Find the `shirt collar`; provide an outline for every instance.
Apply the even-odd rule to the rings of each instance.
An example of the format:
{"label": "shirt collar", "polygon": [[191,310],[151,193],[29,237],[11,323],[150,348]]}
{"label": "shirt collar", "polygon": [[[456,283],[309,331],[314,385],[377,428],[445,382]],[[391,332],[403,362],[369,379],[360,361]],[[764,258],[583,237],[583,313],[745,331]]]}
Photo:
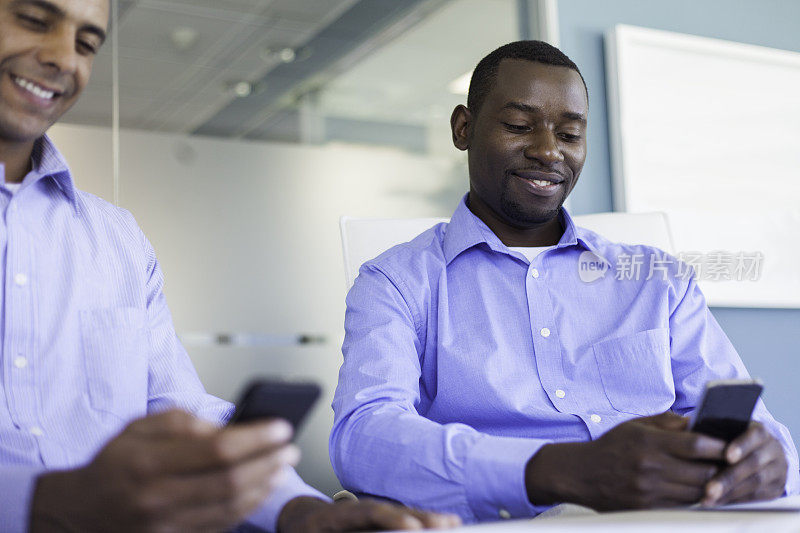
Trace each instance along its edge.
{"label": "shirt collar", "polygon": [[64,158],[47,135],[45,135],[36,141],[31,158],[32,169],[25,177],[22,185],[26,187],[42,179],[50,177],[59,189],[72,204],[77,211],[78,207],[77,191],[69,168]]}
{"label": "shirt collar", "polygon": [[[466,203],[468,195],[464,195],[449,223],[443,241],[443,250],[445,259],[448,264],[463,251],[474,246],[484,243],[493,251],[507,254],[512,253],[489,228],[486,224],[471,212]],[[573,246],[580,246],[597,254],[599,251],[591,233],[575,225],[574,221],[566,208],[562,207],[558,215],[564,231],[555,249]]]}

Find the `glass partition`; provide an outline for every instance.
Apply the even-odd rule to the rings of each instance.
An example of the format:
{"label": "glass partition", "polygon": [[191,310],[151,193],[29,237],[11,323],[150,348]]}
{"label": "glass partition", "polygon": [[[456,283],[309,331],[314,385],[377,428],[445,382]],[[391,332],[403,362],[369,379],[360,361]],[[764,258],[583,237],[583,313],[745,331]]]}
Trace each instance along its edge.
{"label": "glass partition", "polygon": [[[339,365],[345,290],[338,222],[342,215],[377,217],[449,217],[467,188],[465,157],[450,144],[449,117],[453,107],[464,102],[470,72],[479,59],[497,46],[519,38],[523,2],[510,0],[118,0],[112,38],[97,56],[92,81],[81,100],[52,134],[72,166],[78,186],[131,211],[154,246],[166,278],[165,290],[177,331],[209,392],[230,399],[254,375],[300,376],[321,382],[326,392],[299,439],[305,454],[299,470],[309,482],[329,493],[338,487],[327,457],[327,436],[332,420],[330,405]],[[118,94],[119,158],[114,158],[114,96]],[[113,181],[116,160],[119,170],[118,189]]]}

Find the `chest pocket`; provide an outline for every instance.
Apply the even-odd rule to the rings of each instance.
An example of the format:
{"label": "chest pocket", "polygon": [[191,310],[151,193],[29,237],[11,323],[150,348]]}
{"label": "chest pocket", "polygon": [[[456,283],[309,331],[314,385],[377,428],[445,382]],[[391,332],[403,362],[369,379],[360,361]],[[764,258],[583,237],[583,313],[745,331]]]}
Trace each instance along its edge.
{"label": "chest pocket", "polygon": [[668,410],[675,401],[674,381],[672,376],[669,343],[669,332],[667,328],[660,328],[643,331],[594,344],[593,349],[605,393],[614,409],[623,412],[641,415],[655,414]]}
{"label": "chest pocket", "polygon": [[145,414],[147,406],[148,374],[148,342],[145,310],[136,308],[106,308],[108,309],[85,310],[80,312],[82,346],[90,405],[93,409],[113,414],[125,420]]}

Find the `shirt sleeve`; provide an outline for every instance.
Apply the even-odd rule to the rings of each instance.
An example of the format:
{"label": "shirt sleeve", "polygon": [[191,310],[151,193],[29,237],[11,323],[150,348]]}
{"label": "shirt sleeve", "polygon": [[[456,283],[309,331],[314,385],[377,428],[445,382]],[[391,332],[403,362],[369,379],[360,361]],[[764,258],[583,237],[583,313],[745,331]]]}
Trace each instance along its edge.
{"label": "shirt sleeve", "polygon": [[164,278],[152,246],[143,234],[141,234],[147,260],[145,276],[146,303],[149,340],[148,413],[153,413],[176,407],[184,409],[199,417],[220,425],[225,424],[233,412],[233,406],[229,403],[206,393],[190,359],[175,332],[172,319],[163,290]]}
{"label": "shirt sleeve", "polygon": [[0,471],[0,523],[4,532],[13,533],[22,533],[28,531],[33,496],[38,476],[43,473],[44,469],[40,467],[18,466],[1,466]]}
{"label": "shirt sleeve", "polygon": [[533,516],[548,507],[535,507],[528,501],[524,477],[525,465],[547,440],[491,436],[459,423],[440,424],[419,415],[422,346],[412,311],[397,286],[381,271],[365,265],[348,295],[345,322],[344,358],[333,403],[335,418],[329,444],[333,468],[346,489],[393,499],[414,507],[457,514],[466,522],[493,520],[505,511],[513,517]]}
{"label": "shirt sleeve", "polygon": [[[670,338],[673,374],[676,392],[675,411],[684,415],[690,415],[699,404],[707,381],[723,379],[746,379],[750,377],[737,352],[708,308],[706,301],[694,278],[679,284],[675,292],[670,317]],[[797,451],[787,428],[775,420],[765,407],[763,401],[759,400],[754,411],[753,418],[763,423],[766,428],[782,445],[788,464],[787,479],[785,489],[787,495],[797,494],[800,489],[800,475]]]}
{"label": "shirt sleeve", "polygon": [[[235,406],[206,392],[187,353],[177,337],[163,291],[163,276],[151,245],[142,234],[148,255],[147,280],[147,313],[149,324],[150,353],[148,407],[148,413],[158,412],[173,407],[179,407],[220,426],[225,424],[233,413]],[[296,497],[305,496],[315,497],[328,501],[327,497],[303,482],[294,470],[288,466],[284,474],[284,480],[258,510],[246,521],[269,531],[275,530],[279,514],[285,504]]]}

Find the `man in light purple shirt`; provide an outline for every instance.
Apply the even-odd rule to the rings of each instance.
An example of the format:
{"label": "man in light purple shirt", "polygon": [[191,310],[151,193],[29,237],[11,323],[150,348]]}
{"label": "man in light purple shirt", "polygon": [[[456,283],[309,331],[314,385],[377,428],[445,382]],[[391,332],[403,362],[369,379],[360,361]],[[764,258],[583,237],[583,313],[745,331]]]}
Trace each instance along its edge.
{"label": "man in light purple shirt", "polygon": [[105,37],[109,7],[108,0],[0,0],[0,263],[3,272],[0,293],[0,525],[1,531],[167,531],[222,530],[247,519],[252,528],[298,532],[415,528],[453,525],[456,519],[373,502],[335,504],[303,482],[291,467],[300,459],[298,449],[290,443],[292,427],[280,420],[224,427],[234,406],[206,393],[175,334],[162,289],[164,279],[152,248],[128,212],[76,189],[68,166],[44,133],[75,102],[89,79],[93,59]]}
{"label": "man in light purple shirt", "polygon": [[[576,225],[562,204],[576,183],[586,158],[587,90],[577,66],[556,48],[536,40],[502,46],[481,61],[472,75],[467,104],[456,106],[451,119],[453,143],[468,154],[470,189],[448,223],[441,224],[365,263],[348,295],[342,365],[334,401],[335,419],[329,447],[334,468],[345,488],[425,508],[456,513],[466,522],[533,516],[555,503],[571,502],[602,510],[722,503],[771,498],[798,491],[798,457],[790,436],[759,401],[749,430],[729,444],[687,431],[687,416],[695,411],[707,380],[749,377],[739,356],[715,320],[686,265],[652,247],[615,243]],[[626,258],[638,257],[645,269],[628,274]],[[597,275],[589,277],[580,265],[592,265]]]}

